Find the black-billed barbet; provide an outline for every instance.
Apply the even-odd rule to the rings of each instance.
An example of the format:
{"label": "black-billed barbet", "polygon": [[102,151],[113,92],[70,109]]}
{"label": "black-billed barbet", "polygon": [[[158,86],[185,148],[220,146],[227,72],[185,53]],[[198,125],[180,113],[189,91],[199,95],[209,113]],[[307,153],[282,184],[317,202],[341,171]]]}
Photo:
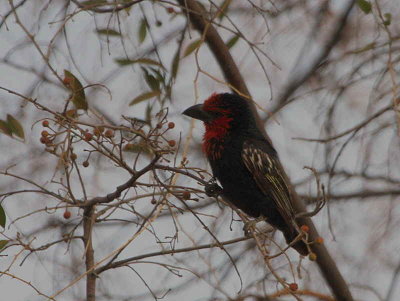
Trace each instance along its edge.
{"label": "black-billed barbet", "polygon": [[[295,212],[293,208],[291,194],[277,153],[273,146],[263,135],[257,126],[255,117],[248,102],[240,96],[233,94],[226,93],[222,94],[213,94],[202,104],[195,105],[187,109],[182,113],[188,116],[203,121],[205,126],[205,133],[203,139],[203,150],[209,160],[214,177],[218,179],[222,187],[222,194],[229,202],[249,215],[256,218],[263,217],[273,226],[283,232],[288,244],[298,236],[298,227],[295,221]],[[308,250],[304,241],[300,240],[292,246],[302,255],[308,255]]]}

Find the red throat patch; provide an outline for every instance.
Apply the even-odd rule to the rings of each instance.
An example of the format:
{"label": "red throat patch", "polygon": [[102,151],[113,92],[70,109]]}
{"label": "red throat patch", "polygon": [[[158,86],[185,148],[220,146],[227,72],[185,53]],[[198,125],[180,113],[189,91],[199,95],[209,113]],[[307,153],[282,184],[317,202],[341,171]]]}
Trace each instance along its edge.
{"label": "red throat patch", "polygon": [[205,122],[205,133],[203,137],[203,150],[208,157],[214,160],[220,158],[223,148],[225,137],[229,130],[231,126],[230,124],[233,118],[227,116],[228,110],[220,107],[220,95],[214,92],[204,103],[203,108],[205,111],[219,113],[222,115],[211,122]]}

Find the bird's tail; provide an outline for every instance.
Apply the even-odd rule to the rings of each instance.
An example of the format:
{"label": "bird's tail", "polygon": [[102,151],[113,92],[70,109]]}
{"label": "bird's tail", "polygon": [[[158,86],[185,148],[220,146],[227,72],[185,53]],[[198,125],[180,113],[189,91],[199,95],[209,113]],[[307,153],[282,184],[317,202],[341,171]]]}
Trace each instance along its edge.
{"label": "bird's tail", "polygon": [[[295,249],[298,253],[304,256],[307,256],[309,253],[309,249],[306,244],[303,240],[298,240],[300,241],[295,242],[291,247]],[[283,232],[284,236],[288,245],[290,244],[298,237],[299,233],[296,229],[288,229],[284,231]]]}

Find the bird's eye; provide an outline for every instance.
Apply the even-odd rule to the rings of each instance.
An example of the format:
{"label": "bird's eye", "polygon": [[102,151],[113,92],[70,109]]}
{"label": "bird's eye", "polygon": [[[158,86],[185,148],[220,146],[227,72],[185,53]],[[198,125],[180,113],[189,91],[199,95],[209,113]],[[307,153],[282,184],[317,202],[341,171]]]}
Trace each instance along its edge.
{"label": "bird's eye", "polygon": [[217,118],[223,116],[223,113],[218,111],[213,111],[209,113],[215,118]]}

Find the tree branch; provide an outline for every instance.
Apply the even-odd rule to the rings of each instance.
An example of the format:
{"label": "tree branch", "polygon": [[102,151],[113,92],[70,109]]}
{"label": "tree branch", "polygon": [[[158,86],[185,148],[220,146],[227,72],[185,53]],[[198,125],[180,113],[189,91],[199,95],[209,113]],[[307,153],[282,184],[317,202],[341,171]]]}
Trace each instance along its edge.
{"label": "tree branch", "polygon": [[347,22],[348,17],[354,5],[355,0],[349,0],[349,1],[344,9],[342,14],[338,20],[335,27],[331,33],[330,37],[323,46],[318,56],[314,60],[307,70],[300,75],[294,78],[287,83],[281,94],[278,98],[277,102],[278,106],[283,105],[290,96],[309,78],[310,78],[319,67],[322,62],[327,58],[331,51],[340,39],[340,36]]}
{"label": "tree branch", "polygon": [[232,244],[239,242],[248,240],[253,237],[247,236],[241,237],[223,242],[219,242],[201,245],[190,247],[175,249],[168,250],[144,254],[128,258],[118,261],[113,262],[105,265],[97,269],[94,273],[99,274],[107,270],[117,268],[128,264],[135,261],[146,258],[165,255],[172,254],[184,253],[204,249],[208,249],[217,247],[221,248],[221,246]]}
{"label": "tree branch", "polygon": [[95,214],[94,205],[89,207],[85,208],[84,212],[83,221],[83,227],[84,233],[83,238],[85,250],[85,259],[86,271],[88,271],[86,278],[86,297],[87,297],[86,301],[95,301],[96,297],[96,275],[93,271],[89,273],[89,271],[93,270],[94,264],[94,251],[92,241],[92,231],[94,222]]}
{"label": "tree branch", "polygon": [[139,171],[135,173],[134,174],[128,181],[121,185],[117,187],[117,189],[113,192],[101,197],[96,197],[83,204],[83,206],[81,207],[93,206],[99,203],[108,203],[119,197],[123,191],[131,187],[135,183],[137,179],[152,169],[160,157],[158,155],[152,160],[153,161]]}

